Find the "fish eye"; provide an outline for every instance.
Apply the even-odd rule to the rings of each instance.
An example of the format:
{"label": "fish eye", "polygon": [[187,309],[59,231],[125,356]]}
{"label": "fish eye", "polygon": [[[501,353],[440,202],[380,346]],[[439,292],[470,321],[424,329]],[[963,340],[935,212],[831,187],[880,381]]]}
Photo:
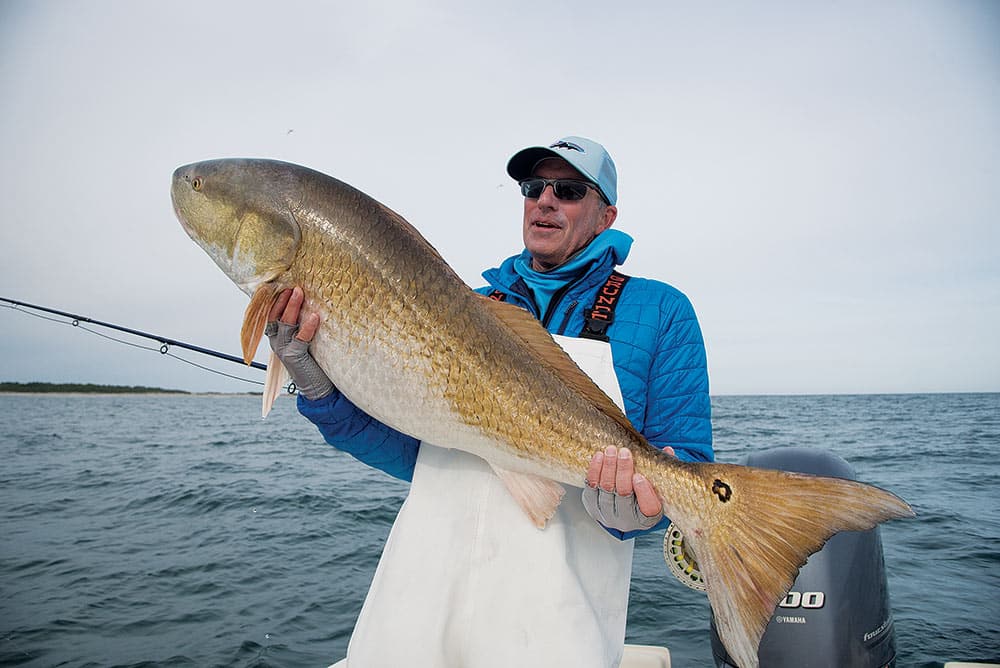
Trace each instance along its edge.
{"label": "fish eye", "polygon": [[203,183],[202,179],[199,177],[195,177],[191,183],[193,190],[200,191],[202,187]]}

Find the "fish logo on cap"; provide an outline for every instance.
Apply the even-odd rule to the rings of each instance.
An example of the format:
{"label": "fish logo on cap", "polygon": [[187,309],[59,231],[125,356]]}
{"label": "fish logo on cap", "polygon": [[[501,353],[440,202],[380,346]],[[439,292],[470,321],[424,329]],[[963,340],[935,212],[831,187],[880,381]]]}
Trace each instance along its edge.
{"label": "fish logo on cap", "polygon": [[564,140],[560,140],[553,144],[551,144],[549,148],[562,148],[574,150],[578,151],[582,153],[587,153],[582,147],[578,145]]}

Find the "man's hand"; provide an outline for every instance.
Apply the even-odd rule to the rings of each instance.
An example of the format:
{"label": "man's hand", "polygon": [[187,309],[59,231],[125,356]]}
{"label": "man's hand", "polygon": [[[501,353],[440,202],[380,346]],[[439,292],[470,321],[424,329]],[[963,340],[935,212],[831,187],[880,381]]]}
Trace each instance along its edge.
{"label": "man's hand", "polygon": [[[605,527],[626,532],[649,529],[656,525],[663,516],[662,504],[654,488],[644,476],[635,472],[631,452],[626,448],[619,449],[610,446],[603,452],[597,452],[591,460],[582,497],[584,507],[593,518]],[[666,453],[673,455],[673,448],[665,448]]]}
{"label": "man's hand", "polygon": [[298,286],[291,290],[282,291],[269,314],[265,331],[272,349],[285,367],[300,393],[308,399],[314,400],[326,397],[336,388],[309,353],[308,347],[318,328],[320,320],[318,314],[313,313],[306,316],[300,326],[299,317],[304,297],[302,291]]}

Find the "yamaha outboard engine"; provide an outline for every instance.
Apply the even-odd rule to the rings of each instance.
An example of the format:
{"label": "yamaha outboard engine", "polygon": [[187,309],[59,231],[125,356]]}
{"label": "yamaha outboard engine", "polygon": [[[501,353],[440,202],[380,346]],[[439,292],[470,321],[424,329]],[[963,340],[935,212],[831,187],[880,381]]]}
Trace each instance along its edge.
{"label": "yamaha outboard engine", "polygon": [[[798,668],[882,668],[895,666],[895,639],[880,536],[877,528],[863,532],[842,532],[832,537],[821,550],[809,558],[786,597],[776,608],[759,646],[758,654],[761,668],[793,667]],[[823,451],[803,448],[780,448],[750,455],[744,463],[749,466],[806,473],[855,480],[856,475],[852,467],[839,457]],[[718,668],[731,668],[735,665],[720,642],[713,617],[711,628],[713,655]]]}

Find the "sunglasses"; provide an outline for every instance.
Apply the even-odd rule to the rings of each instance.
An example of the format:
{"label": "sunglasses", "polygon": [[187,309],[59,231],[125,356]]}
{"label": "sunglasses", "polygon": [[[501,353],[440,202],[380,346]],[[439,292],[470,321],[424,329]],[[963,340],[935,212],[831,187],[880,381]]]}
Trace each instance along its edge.
{"label": "sunglasses", "polygon": [[576,201],[581,200],[586,196],[588,189],[594,189],[600,196],[600,191],[593,185],[587,182],[573,179],[555,179],[529,178],[519,182],[522,195],[527,198],[536,199],[540,197],[547,186],[551,185],[556,198],[560,200]]}

